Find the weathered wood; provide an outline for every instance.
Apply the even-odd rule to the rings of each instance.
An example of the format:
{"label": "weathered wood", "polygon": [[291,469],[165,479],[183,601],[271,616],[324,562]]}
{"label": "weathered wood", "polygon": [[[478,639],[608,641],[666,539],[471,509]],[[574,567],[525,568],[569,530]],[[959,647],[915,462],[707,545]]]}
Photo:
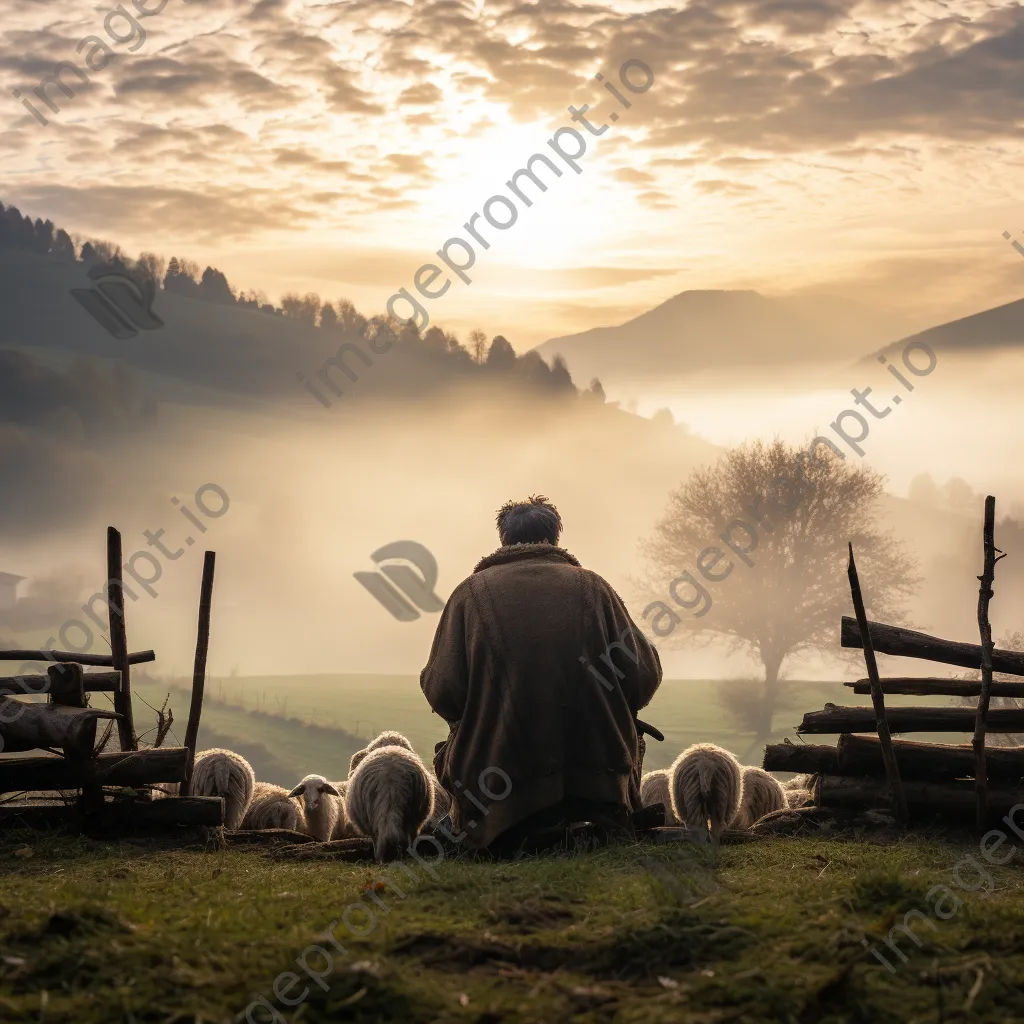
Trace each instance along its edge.
{"label": "weathered wood", "polygon": [[[874,649],[878,653],[933,661],[940,663],[976,669],[981,665],[981,647],[977,645],[945,640],[905,628],[871,621],[868,625]],[[1024,652],[1007,651],[994,649],[992,659],[994,671],[1024,676]],[[862,648],[860,629],[855,618],[843,616],[841,624],[841,646],[845,648]]]}
{"label": "weathered wood", "polygon": [[981,661],[981,687],[976,712],[975,726],[972,744],[976,761],[975,772],[975,784],[977,809],[976,824],[980,827],[985,823],[988,782],[985,762],[986,758],[985,742],[987,717],[989,713],[993,677],[992,656],[993,647],[989,608],[993,592],[996,551],[994,540],[995,510],[995,499],[992,495],[986,497],[983,531],[983,573],[979,578],[980,582],[978,608],[978,617],[982,656]]}
{"label": "weathered wood", "polygon": [[[48,663],[76,663],[89,667],[113,667],[113,659],[111,655],[83,654],[33,649],[0,650],[0,662],[15,662],[13,661]],[[154,651],[150,650],[128,654],[128,660],[131,665],[155,662],[156,658]]]}
{"label": "weathered wood", "polygon": [[[367,861],[374,862],[373,844],[371,840],[362,838],[352,838],[330,842],[301,845],[292,845],[276,844],[269,855],[275,859],[290,860],[329,860],[353,862]],[[236,839],[238,833],[226,833],[225,838],[229,844]]]}
{"label": "weathered wood", "polygon": [[[903,777],[923,781],[948,781],[973,777],[976,765],[972,747],[967,745],[925,743],[906,740],[893,740],[893,748]],[[839,737],[836,769],[828,774],[851,776],[866,775],[878,776],[885,773],[877,738],[872,736],[844,734]],[[994,781],[1016,784],[1024,780],[1024,747],[992,747],[987,750],[987,776]]]}
{"label": "weathered wood", "polygon": [[[969,708],[921,707],[893,707],[886,712],[891,733],[924,732],[949,732],[970,733],[974,730],[975,712]],[[797,729],[798,734],[827,734],[876,732],[876,723],[873,709],[868,707],[841,707],[827,703],[824,710],[805,714],[802,723]],[[1004,733],[1024,732],[1024,709],[999,708],[990,711],[988,718],[988,731]]]}
{"label": "weathered wood", "polygon": [[[39,674],[8,677],[0,677],[0,695],[49,694],[51,697],[68,692],[75,692],[74,682],[66,683],[62,672],[57,680],[51,679],[49,672],[57,666],[50,666],[47,674]],[[97,692],[115,692],[119,684],[120,673],[116,671],[105,672],[83,673],[82,685],[86,693]]]}
{"label": "weathered wood", "polygon": [[121,798],[84,811],[80,808],[55,805],[40,806],[22,805],[0,805],[0,825],[49,829],[65,826],[82,828],[106,838],[115,833],[132,833],[180,828],[217,827],[223,823],[224,801],[222,797],[170,797],[156,801]]}
{"label": "weathered wood", "polygon": [[[271,828],[267,829],[244,829],[228,832],[224,838],[229,845],[256,844],[268,844],[274,841],[279,841],[294,844],[302,844],[315,843],[316,839],[309,834],[290,829],[280,828]],[[372,840],[367,840],[370,844],[372,851]]]}
{"label": "weathered wood", "polygon": [[[981,680],[962,680],[939,677],[890,677],[881,680],[883,693],[922,696],[945,696],[972,697],[980,695]],[[991,697],[1024,697],[1024,682],[998,682],[994,681],[991,686]],[[864,695],[871,693],[869,678],[855,681],[848,681],[843,684],[852,689],[855,694]]]}
{"label": "weathered wood", "polygon": [[817,774],[821,773],[840,774],[837,747],[826,745],[798,744],[787,741],[779,743],[769,744],[765,747],[763,767],[766,771],[779,772],[790,772],[798,774]]}
{"label": "weathered wood", "polygon": [[212,603],[216,557],[215,552],[207,551],[205,555],[201,589],[197,641],[190,710],[183,744],[191,751],[184,790],[188,792],[190,786],[203,702],[211,623]]}
{"label": "weathered wood", "polygon": [[61,748],[69,756],[86,758],[92,756],[98,720],[118,719],[117,713],[100,709],[65,707],[57,704],[21,702],[9,697],[0,697],[0,751],[7,753],[22,752],[50,747]]}
{"label": "weathered wood", "polygon": [[141,801],[135,804],[133,812],[137,816],[140,827],[217,827],[223,825],[225,801],[222,797],[198,796],[170,796],[154,801]]}
{"label": "weathered wood", "polygon": [[894,809],[899,822],[905,824],[910,818],[902,788],[898,765],[892,750],[892,744],[881,685],[862,594],[851,543],[849,543],[848,575],[855,612],[862,639],[864,656],[871,687],[872,702],[876,721],[876,730],[892,796]]}
{"label": "weathered wood", "polygon": [[[119,787],[138,787],[151,784],[181,782],[184,778],[188,752],[183,746],[127,752],[104,753],[89,761],[86,770],[89,779],[102,786]],[[0,793],[31,791],[65,791],[80,788],[85,780],[81,766],[59,756],[36,756],[32,757],[0,759]]]}
{"label": "weathered wood", "polygon": [[[913,817],[921,818],[938,816],[973,821],[976,816],[976,800],[973,782],[949,782],[937,783],[913,780],[905,780],[904,787],[909,809]],[[888,784],[878,777],[823,776],[820,781],[820,799],[823,806],[856,808],[885,807],[888,802]],[[1020,789],[1000,787],[990,790],[986,822],[1002,816],[1020,802]]]}
{"label": "weathered wood", "polygon": [[48,668],[47,673],[49,684],[48,690],[51,703],[72,707],[86,707],[87,703],[83,680],[84,676],[82,666],[77,663],[71,663],[64,665],[53,665]]}
{"label": "weathered wood", "polygon": [[121,673],[120,686],[114,697],[114,706],[120,717],[118,724],[119,741],[122,750],[137,750],[137,739],[135,735],[132,709],[129,653],[127,643],[122,566],[123,557],[121,534],[113,527],[108,527],[107,538],[107,600],[109,616],[109,630],[113,667]]}

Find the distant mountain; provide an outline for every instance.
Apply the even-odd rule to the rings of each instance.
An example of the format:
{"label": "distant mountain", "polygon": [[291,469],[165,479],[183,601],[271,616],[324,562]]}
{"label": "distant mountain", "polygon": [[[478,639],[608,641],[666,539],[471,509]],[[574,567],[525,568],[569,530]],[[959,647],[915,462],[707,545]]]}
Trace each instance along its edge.
{"label": "distant mountain", "polygon": [[535,349],[546,358],[563,355],[575,380],[582,384],[597,375],[605,385],[630,380],[678,378],[704,370],[780,365],[796,361],[841,362],[900,335],[908,325],[852,301],[826,295],[769,298],[750,290],[684,291],[653,309],[619,326],[595,328],[575,335],[551,339]]}
{"label": "distant mountain", "polygon": [[956,351],[964,352],[991,349],[1002,349],[1024,345],[1024,298],[908,336],[874,351],[858,362],[867,363],[875,361],[879,354],[898,355],[906,345],[912,342],[922,342],[935,350]]}

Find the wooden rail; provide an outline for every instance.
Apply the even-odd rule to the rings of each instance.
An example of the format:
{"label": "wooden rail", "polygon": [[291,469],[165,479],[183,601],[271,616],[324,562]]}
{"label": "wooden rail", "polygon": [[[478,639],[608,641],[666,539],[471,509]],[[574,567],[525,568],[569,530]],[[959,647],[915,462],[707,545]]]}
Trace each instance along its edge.
{"label": "wooden rail", "polygon": [[[53,680],[49,674],[38,674],[9,677],[0,677],[0,695],[30,695],[47,693],[52,696],[75,688],[74,682],[60,678]],[[119,685],[120,675],[118,671],[83,673],[82,681],[85,692],[115,692]]]}
{"label": "wooden rail", "polygon": [[90,780],[102,786],[121,787],[137,787],[149,784],[180,782],[184,780],[188,751],[183,746],[126,752],[101,753],[83,769],[82,765],[57,756],[42,756],[0,759],[0,793],[31,791],[65,791],[83,788],[83,770]]}
{"label": "wooden rail", "polygon": [[[982,653],[980,645],[945,640],[905,628],[869,621],[868,625],[873,645],[876,653],[934,661],[940,663],[975,669],[980,668]],[[994,649],[992,653],[992,671],[1024,676],[1024,653]],[[862,648],[860,631],[855,618],[843,615],[841,625],[841,646],[845,648]]]}
{"label": "wooden rail", "polygon": [[[943,783],[906,780],[903,785],[909,807],[918,819],[941,814],[972,821],[976,818],[976,799],[973,782],[947,782]],[[820,806],[861,808],[873,806],[885,807],[888,803],[889,791],[887,781],[876,777],[821,776],[817,787]],[[990,790],[986,821],[1005,815],[1020,802],[1020,792],[1017,788],[1001,787]]]}
{"label": "wooden rail", "polygon": [[[981,680],[960,680],[943,677],[889,677],[881,680],[883,693],[919,696],[947,696],[972,697],[979,696],[981,691]],[[992,682],[991,687],[991,697],[1024,698],[1024,681],[1018,682]],[[862,679],[855,681],[848,681],[843,684],[852,689],[855,694],[864,695],[871,693],[870,679]]]}
{"label": "wooden rail", "polygon": [[[9,661],[51,663],[77,663],[85,667],[113,667],[113,659],[111,655],[80,654],[55,651],[37,650],[0,650],[0,662]],[[157,658],[153,650],[128,654],[128,660],[131,665],[154,662]]]}
{"label": "wooden rail", "polygon": [[[975,710],[968,708],[926,707],[901,707],[887,709],[890,730],[895,733],[920,732],[946,732],[973,733],[975,722]],[[797,729],[798,734],[831,734],[876,732],[876,721],[873,709],[869,707],[843,707],[827,704],[824,710],[805,714],[802,723]],[[988,731],[1002,733],[1024,732],[1024,709],[1011,709],[1001,708],[990,711],[988,717]]]}
{"label": "wooden rail", "polygon": [[[770,744],[765,748],[764,766],[765,770],[840,776],[884,776],[885,770],[877,737],[868,735],[842,734],[836,746],[789,743]],[[975,767],[973,749],[968,745],[943,744],[893,739],[893,749],[903,778],[921,781],[945,781],[972,778]],[[987,751],[987,769],[990,780],[1018,785],[1024,778],[1024,747],[989,747]]]}

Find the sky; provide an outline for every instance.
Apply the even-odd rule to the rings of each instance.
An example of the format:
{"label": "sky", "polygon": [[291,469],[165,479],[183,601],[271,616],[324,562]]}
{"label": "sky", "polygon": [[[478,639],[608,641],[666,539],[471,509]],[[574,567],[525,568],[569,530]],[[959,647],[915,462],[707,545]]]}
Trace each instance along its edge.
{"label": "sky", "polygon": [[[463,226],[534,153],[545,153],[562,172],[543,194],[524,183],[533,201],[506,230],[477,221],[490,248],[477,245],[468,284],[452,271],[450,288],[430,305],[434,321],[463,335],[478,326],[523,350],[548,338],[628,319],[688,288],[754,288],[768,294],[822,291],[855,299],[922,328],[1018,298],[1024,265],[1001,232],[1024,238],[1024,212],[1013,191],[1024,160],[1019,128],[1024,16],[1019,5],[973,0],[843,3],[826,0],[705,0],[677,6],[640,0],[507,2],[137,0],[155,14],[131,25],[108,1],[0,0],[0,199],[82,235],[118,241],[131,256],[147,249],[215,265],[239,288],[261,288],[274,302],[287,290],[351,298],[363,312],[378,312],[452,236],[470,237]],[[66,73],[73,97],[49,89],[61,110],[54,114],[31,95],[56,63],[93,57],[88,87]],[[575,124],[586,144],[577,173],[547,143],[584,103],[598,136]],[[619,75],[625,61],[634,88],[654,76],[646,91],[630,93]],[[50,123],[42,125],[11,92],[31,99]],[[576,142],[563,132],[560,146],[571,155]],[[628,109],[604,87],[607,82],[628,99]]]}

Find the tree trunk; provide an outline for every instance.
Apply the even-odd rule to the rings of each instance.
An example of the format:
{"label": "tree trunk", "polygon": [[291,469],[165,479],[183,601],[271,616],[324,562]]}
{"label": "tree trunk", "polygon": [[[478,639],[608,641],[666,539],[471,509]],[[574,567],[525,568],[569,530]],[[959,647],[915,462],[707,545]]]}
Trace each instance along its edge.
{"label": "tree trunk", "polygon": [[765,670],[765,677],[759,702],[756,733],[754,747],[768,742],[772,736],[772,727],[774,715],[779,694],[779,673],[783,658],[774,654],[761,654]]}

